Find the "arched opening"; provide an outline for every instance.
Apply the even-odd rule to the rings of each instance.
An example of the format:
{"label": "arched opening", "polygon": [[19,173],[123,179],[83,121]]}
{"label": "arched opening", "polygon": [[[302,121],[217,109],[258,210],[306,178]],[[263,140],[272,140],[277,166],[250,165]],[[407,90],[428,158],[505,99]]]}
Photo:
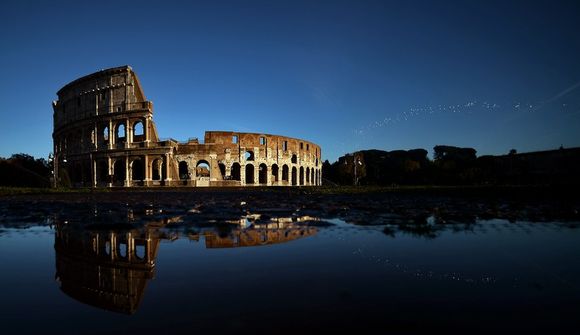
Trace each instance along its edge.
{"label": "arched opening", "polygon": [[190,175],[187,162],[185,161],[180,161],[178,166],[179,174],[179,179],[182,180],[188,180],[190,179]]}
{"label": "arched opening", "polygon": [[207,161],[203,160],[199,160],[196,166],[196,175],[198,180],[201,178],[205,178],[209,180],[209,179],[211,175],[210,165]]}
{"label": "arched opening", "polygon": [[288,182],[289,180],[289,169],[287,165],[285,163],[282,168],[282,181]]}
{"label": "arched opening", "polygon": [[118,250],[118,256],[121,258],[125,259],[127,256],[127,250],[128,246],[127,244],[122,242],[123,243],[120,243],[117,250]]}
{"label": "arched opening", "polygon": [[291,158],[291,163],[296,164],[297,164],[297,155],[295,154],[293,154]]}
{"label": "arched opening", "polygon": [[143,122],[139,120],[133,124],[133,135],[132,142],[141,142],[145,140],[144,135],[144,129]]}
{"label": "arched opening", "polygon": [[103,141],[105,144],[109,142],[109,127],[107,126],[106,125],[103,129],[102,133],[102,137]]}
{"label": "arched opening", "polygon": [[152,175],[151,173],[152,179],[159,182],[164,174],[162,171],[164,170],[163,166],[163,162],[162,159],[158,158],[152,162],[151,169]]}
{"label": "arched opening", "polygon": [[218,168],[219,168],[222,179],[223,180],[227,179],[226,178],[226,168],[225,164],[221,163],[218,164]]}
{"label": "arched opening", "polygon": [[135,254],[136,258],[140,260],[144,260],[146,252],[145,245],[139,244],[138,243],[135,247]]}
{"label": "arched opening", "polygon": [[97,162],[97,178],[98,178],[97,182],[109,183],[110,181],[108,165],[108,163],[106,160],[102,160]]}
{"label": "arched opening", "polygon": [[231,179],[234,180],[240,181],[241,179],[241,167],[239,163],[233,163],[231,169]]}
{"label": "arched opening", "polygon": [[125,163],[125,159],[121,158],[119,158],[114,161],[113,172],[113,183],[118,184],[116,185],[122,184],[124,183],[126,175],[125,176],[126,168]]}
{"label": "arched opening", "polygon": [[311,174],[311,183],[314,185],[316,185],[316,182],[314,172],[315,172],[314,168],[310,170]]}
{"label": "arched opening", "polygon": [[251,164],[247,164],[245,167],[245,174],[246,184],[254,184],[254,166]]}
{"label": "arched opening", "polygon": [[304,168],[302,167],[300,167],[299,172],[300,173],[299,177],[299,181],[300,185],[304,185]]}
{"label": "arched opening", "polygon": [[267,184],[267,168],[266,164],[263,163],[259,165],[259,184]]}
{"label": "arched opening", "polygon": [[126,138],[126,132],[125,125],[122,123],[121,123],[117,125],[116,136],[116,142],[118,143],[125,142]]}
{"label": "arched opening", "polygon": [[273,164],[271,168],[271,170],[272,178],[271,178],[273,183],[278,182],[279,180],[278,173],[279,175],[279,168],[277,164]]}
{"label": "arched opening", "polygon": [[293,186],[297,185],[297,171],[296,167],[292,167],[292,184]]}
{"label": "arched opening", "polygon": [[131,164],[131,180],[136,181],[140,181],[145,179],[144,174],[144,163],[142,159],[135,159]]}
{"label": "arched opening", "polygon": [[244,157],[246,161],[254,161],[254,152],[249,150],[245,152]]}
{"label": "arched opening", "polygon": [[310,184],[310,169],[308,166],[306,169],[306,184]]}

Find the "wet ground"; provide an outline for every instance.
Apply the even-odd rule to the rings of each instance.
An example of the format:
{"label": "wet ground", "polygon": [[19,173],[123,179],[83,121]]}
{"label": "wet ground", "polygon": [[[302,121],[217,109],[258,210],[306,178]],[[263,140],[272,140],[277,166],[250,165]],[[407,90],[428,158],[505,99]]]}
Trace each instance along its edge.
{"label": "wet ground", "polygon": [[5,328],[20,332],[99,333],[195,332],[230,333],[309,333],[344,330],[362,333],[453,331],[468,332],[512,331],[574,333],[580,325],[580,205],[576,196],[556,190],[428,190],[382,191],[281,189],[223,190],[212,189],[191,191],[135,192],[122,191],[0,196],[0,258],[2,266],[0,320]]}

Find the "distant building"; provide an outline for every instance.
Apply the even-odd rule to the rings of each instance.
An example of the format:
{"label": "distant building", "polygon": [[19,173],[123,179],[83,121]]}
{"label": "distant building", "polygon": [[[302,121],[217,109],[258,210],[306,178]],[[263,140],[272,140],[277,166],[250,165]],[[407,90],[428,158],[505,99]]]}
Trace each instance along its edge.
{"label": "distant building", "polygon": [[321,184],[321,148],[312,142],[277,135],[223,131],[206,131],[203,144],[194,138],[182,143],[172,139],[160,140],[153,118],[153,104],[146,99],[138,79],[131,67],[125,66],[100,71],[78,79],[66,85],[57,92],[58,100],[53,102],[54,118],[53,142],[54,146],[54,185],[67,184],[74,187],[117,187],[180,186],[250,186],[254,185],[271,186],[313,186]]}

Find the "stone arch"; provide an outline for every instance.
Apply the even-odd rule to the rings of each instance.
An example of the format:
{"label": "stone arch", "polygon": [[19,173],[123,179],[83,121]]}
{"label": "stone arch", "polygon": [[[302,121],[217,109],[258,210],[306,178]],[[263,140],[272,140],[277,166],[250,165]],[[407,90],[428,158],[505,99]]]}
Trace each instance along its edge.
{"label": "stone arch", "polygon": [[234,180],[240,181],[241,179],[241,167],[239,163],[235,162],[234,162],[231,167],[231,179]]}
{"label": "stone arch", "polygon": [[127,137],[127,131],[124,122],[118,122],[115,128],[115,142],[118,143],[125,142],[125,141]]}
{"label": "stone arch", "polygon": [[190,176],[188,164],[186,161],[180,161],[178,165],[178,169],[179,177],[180,180],[189,180],[190,178]]}
{"label": "stone arch", "polygon": [[297,164],[297,156],[298,155],[294,154],[291,156],[291,163],[296,164]]}
{"label": "stone arch", "polygon": [[304,185],[304,168],[301,166],[299,170],[299,185]]}
{"label": "stone arch", "polygon": [[132,126],[132,137],[134,137],[130,140],[133,142],[141,142],[145,140],[144,124],[143,120],[138,119],[140,120],[135,121]]}
{"label": "stone arch", "polygon": [[297,171],[296,167],[292,167],[292,183],[291,183],[293,186],[297,185]]}
{"label": "stone arch", "polygon": [[259,165],[258,172],[258,183],[261,184],[267,184],[268,169],[266,164],[263,163]]}
{"label": "stone arch", "polygon": [[255,157],[254,156],[254,152],[250,150],[246,150],[248,151],[245,151],[244,156],[245,160],[248,161],[254,161]]}
{"label": "stone arch", "polygon": [[205,160],[199,160],[196,164],[196,179],[199,180],[205,180],[209,181],[211,177],[211,166],[209,162]]}
{"label": "stone arch", "polygon": [[106,160],[99,160],[97,163],[97,182],[109,183],[110,181],[108,161]]}
{"label": "stone arch", "polygon": [[98,139],[99,143],[108,144],[110,140],[109,135],[110,135],[109,126],[105,124],[104,124],[100,127],[99,131],[97,139]]}
{"label": "stone arch", "polygon": [[151,176],[152,180],[157,181],[161,181],[159,180],[165,179],[165,175],[166,173],[164,167],[163,159],[161,158],[157,158],[152,161],[151,166]]}
{"label": "stone arch", "polygon": [[114,160],[113,167],[113,183],[118,185],[118,184],[123,184],[126,178],[126,173],[125,158],[117,158]]}
{"label": "stone arch", "polygon": [[284,164],[282,167],[282,181],[288,182],[289,180],[289,170],[288,165]]}
{"label": "stone arch", "polygon": [[254,184],[254,165],[252,164],[246,164],[245,169],[245,176],[246,184]]}
{"label": "stone arch", "polygon": [[132,161],[130,166],[131,180],[136,181],[141,181],[145,179],[145,174],[144,163],[143,159],[139,158],[137,158]]}
{"label": "stone arch", "polygon": [[310,184],[310,169],[308,166],[306,169],[306,175],[305,173],[306,180],[306,184]]}
{"label": "stone arch", "polygon": [[271,176],[272,183],[277,183],[279,180],[279,168],[277,164],[273,164],[271,168]]}

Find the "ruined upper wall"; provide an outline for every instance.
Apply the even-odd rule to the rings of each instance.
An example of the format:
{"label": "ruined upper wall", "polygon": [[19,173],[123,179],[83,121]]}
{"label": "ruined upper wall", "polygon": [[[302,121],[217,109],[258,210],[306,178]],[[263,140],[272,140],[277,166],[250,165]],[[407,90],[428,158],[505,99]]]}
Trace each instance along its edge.
{"label": "ruined upper wall", "polygon": [[73,81],[62,88],[57,92],[58,100],[53,102],[54,118],[54,131],[70,123],[100,115],[112,113],[122,113],[129,110],[140,109],[151,109],[151,104],[145,100],[144,94],[137,77],[129,65],[96,72]]}
{"label": "ruined upper wall", "polygon": [[272,150],[278,150],[292,152],[298,154],[309,154],[320,160],[321,156],[321,151],[319,146],[311,142],[300,139],[276,135],[256,133],[246,133],[226,131],[205,131],[204,144],[218,144],[226,148],[233,150],[240,147],[247,148],[253,148],[266,147]]}

